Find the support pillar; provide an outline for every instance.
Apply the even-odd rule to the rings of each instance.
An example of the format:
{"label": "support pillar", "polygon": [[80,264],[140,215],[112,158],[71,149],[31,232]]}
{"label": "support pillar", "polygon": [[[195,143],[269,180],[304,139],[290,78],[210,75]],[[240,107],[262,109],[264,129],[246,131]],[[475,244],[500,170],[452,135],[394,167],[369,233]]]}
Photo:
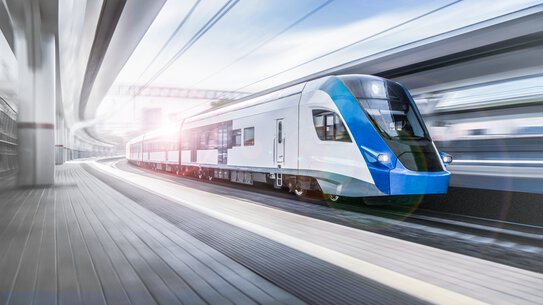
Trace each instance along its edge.
{"label": "support pillar", "polygon": [[66,160],[65,153],[65,137],[66,139],[65,133],[66,133],[64,120],[61,116],[57,114],[56,122],[55,145],[55,164],[58,165],[64,164],[65,160]]}
{"label": "support pillar", "polygon": [[19,182],[20,186],[50,185],[54,183],[55,144],[55,105],[56,101],[55,90],[56,71],[55,40],[53,33],[42,32],[41,28],[28,20],[39,22],[40,18],[34,9],[29,9],[24,12],[22,20],[18,20],[15,32],[15,46],[19,72],[18,116]]}
{"label": "support pillar", "polygon": [[71,132],[70,130],[66,128],[64,132],[64,161],[70,161],[70,138]]}

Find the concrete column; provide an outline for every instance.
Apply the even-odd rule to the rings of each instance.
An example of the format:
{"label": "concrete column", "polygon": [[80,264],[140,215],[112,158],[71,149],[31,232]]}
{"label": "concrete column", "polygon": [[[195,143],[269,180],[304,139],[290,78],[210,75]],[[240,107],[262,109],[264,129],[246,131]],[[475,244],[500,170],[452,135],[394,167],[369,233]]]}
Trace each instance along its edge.
{"label": "concrete column", "polygon": [[65,127],[64,120],[61,116],[57,114],[55,128],[56,129],[55,136],[55,163],[56,165],[60,165],[64,163],[65,161]]}
{"label": "concrete column", "polygon": [[70,149],[69,151],[70,145],[70,130],[66,128],[64,131],[64,145],[63,149],[64,153],[64,162],[69,161],[70,159]]}
{"label": "concrete column", "polygon": [[68,129],[67,131],[66,129],[65,147],[66,149],[66,161],[69,161],[73,159],[72,157],[73,141],[72,131]]}
{"label": "concrete column", "polygon": [[[26,22],[17,24],[15,32],[15,46],[19,69],[18,120],[19,164],[19,184],[23,186],[49,185],[54,183],[55,149],[54,151],[55,135],[54,125],[55,121],[55,85],[56,75],[55,36],[51,33],[43,33],[39,26]],[[35,18],[32,11],[26,13],[27,18]]]}

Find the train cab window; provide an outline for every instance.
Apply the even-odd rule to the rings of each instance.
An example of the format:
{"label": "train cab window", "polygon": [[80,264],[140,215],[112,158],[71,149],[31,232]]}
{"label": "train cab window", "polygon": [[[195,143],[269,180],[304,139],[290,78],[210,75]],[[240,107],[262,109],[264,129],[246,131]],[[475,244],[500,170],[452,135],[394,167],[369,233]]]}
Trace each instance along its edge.
{"label": "train cab window", "polygon": [[254,127],[249,127],[251,128],[244,128],[244,146],[253,146],[255,142],[254,138],[255,134],[255,130]]}
{"label": "train cab window", "polygon": [[316,132],[319,139],[323,141],[330,141],[351,142],[351,139],[344,124],[339,115],[330,111],[324,110],[313,110],[313,120]]}
{"label": "train cab window", "polygon": [[236,130],[232,130],[232,146],[241,146],[242,137],[241,134],[241,129],[234,129]]}

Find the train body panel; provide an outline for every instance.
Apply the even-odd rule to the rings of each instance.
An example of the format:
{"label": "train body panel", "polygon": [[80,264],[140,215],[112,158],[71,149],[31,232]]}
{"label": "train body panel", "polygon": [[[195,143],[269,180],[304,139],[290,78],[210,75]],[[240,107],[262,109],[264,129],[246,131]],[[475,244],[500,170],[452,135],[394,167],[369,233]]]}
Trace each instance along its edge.
{"label": "train body panel", "polygon": [[181,164],[187,164],[191,162],[191,151],[189,150],[182,150],[181,155]]}
{"label": "train body panel", "polygon": [[215,149],[207,149],[205,150],[197,150],[197,153],[196,164],[207,165],[217,165],[218,163],[218,151]]}
{"label": "train body panel", "polygon": [[186,119],[173,129],[150,133],[128,142],[127,156],[131,161],[158,169],[181,172],[196,172],[199,177],[222,178],[237,182],[251,184],[255,181],[270,182],[279,187],[286,185],[292,189],[317,189],[327,194],[358,197],[373,196],[442,193],[447,191],[450,173],[446,171],[440,156],[428,134],[416,107],[408,92],[400,85],[381,78],[370,76],[351,75],[347,76],[331,76],[293,86],[285,89]]}
{"label": "train body panel", "polygon": [[[344,124],[343,116],[330,96],[324,91],[318,89],[313,91],[304,92],[300,105],[300,134],[307,135],[300,138],[300,172],[310,172],[317,179],[322,190],[327,193],[348,196],[355,196],[362,192],[370,196],[376,196],[384,194],[376,188],[372,177],[356,145],[352,140],[352,135],[348,128],[345,128],[349,142],[345,139],[335,140],[339,137],[334,127],[340,124]],[[316,131],[315,120],[319,120],[322,116],[326,118],[322,122],[325,128],[332,128],[332,138],[325,137],[321,139]],[[333,119],[334,126],[326,126],[327,122],[326,117]]]}
{"label": "train body panel", "polygon": [[[199,141],[198,154],[195,160],[187,156],[182,161],[190,165],[210,164],[225,168],[235,166],[266,168],[277,168],[279,164],[284,169],[297,169],[297,163],[298,153],[297,149],[298,133],[297,113],[300,94],[294,94],[268,102],[260,103],[232,111],[219,114],[212,119],[207,117],[187,120],[183,126],[182,137],[207,137],[203,133],[206,128],[210,128],[214,131],[220,128],[220,124],[229,124],[226,129],[230,135],[226,137],[226,141],[220,141],[218,133],[216,138],[208,139],[208,144],[201,144],[205,140]],[[277,122],[281,120],[283,142],[278,147],[274,141],[277,137]],[[221,148],[225,150],[226,162],[219,162],[218,153]],[[217,152],[217,157],[211,156],[207,153],[200,154],[200,151],[206,151],[213,150]],[[193,154],[194,150],[185,149],[182,151]],[[280,155],[283,159],[277,162]]]}

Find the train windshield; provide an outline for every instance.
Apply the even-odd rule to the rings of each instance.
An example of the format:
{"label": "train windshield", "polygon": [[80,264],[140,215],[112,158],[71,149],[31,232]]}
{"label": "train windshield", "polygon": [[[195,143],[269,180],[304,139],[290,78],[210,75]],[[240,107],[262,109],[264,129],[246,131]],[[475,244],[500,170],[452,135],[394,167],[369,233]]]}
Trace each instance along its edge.
{"label": "train windshield", "polygon": [[370,119],[379,131],[384,134],[389,138],[394,139],[427,139],[426,134],[411,105],[400,100],[390,99],[391,100],[377,99],[358,99],[359,102],[370,117]]}
{"label": "train windshield", "polygon": [[352,79],[344,82],[356,98],[361,106],[367,114],[372,123],[379,132],[388,139],[399,140],[428,140],[430,139],[417,112],[411,103],[409,98],[405,90],[400,85],[393,82],[380,80],[371,80],[359,81]]}

